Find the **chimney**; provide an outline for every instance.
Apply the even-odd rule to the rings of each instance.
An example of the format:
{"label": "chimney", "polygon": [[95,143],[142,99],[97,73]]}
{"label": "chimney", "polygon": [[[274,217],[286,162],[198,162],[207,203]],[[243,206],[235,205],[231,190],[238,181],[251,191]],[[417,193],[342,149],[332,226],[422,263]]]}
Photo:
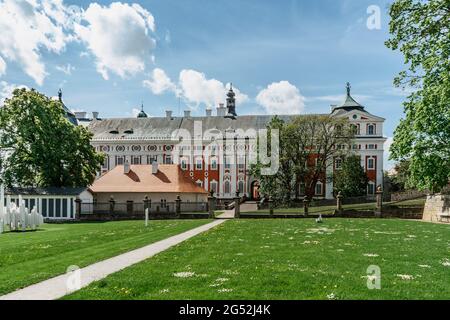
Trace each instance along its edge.
{"label": "chimney", "polygon": [[128,174],[130,171],[130,165],[128,161],[125,161],[124,166],[124,174]]}
{"label": "chimney", "polygon": [[98,118],[99,112],[93,111],[92,114],[92,118],[93,120],[97,120]]}
{"label": "chimney", "polygon": [[166,118],[170,120],[172,119],[172,111],[170,110],[166,110]]}
{"label": "chimney", "polygon": [[85,119],[86,117],[86,112],[82,111],[78,111],[74,112],[76,118],[79,119]]}
{"label": "chimney", "polygon": [[210,108],[206,108],[206,115],[207,117],[211,117],[212,115],[212,109]]}
{"label": "chimney", "polygon": [[189,110],[185,110],[184,113],[184,117],[186,118],[190,118],[190,115],[191,111]]}
{"label": "chimney", "polygon": [[158,163],[157,161],[153,161],[152,164],[152,174],[157,174],[158,170]]}
{"label": "chimney", "polygon": [[226,114],[227,109],[226,108],[224,105],[224,103],[220,103],[219,106],[218,108],[217,106],[217,116],[225,116]]}

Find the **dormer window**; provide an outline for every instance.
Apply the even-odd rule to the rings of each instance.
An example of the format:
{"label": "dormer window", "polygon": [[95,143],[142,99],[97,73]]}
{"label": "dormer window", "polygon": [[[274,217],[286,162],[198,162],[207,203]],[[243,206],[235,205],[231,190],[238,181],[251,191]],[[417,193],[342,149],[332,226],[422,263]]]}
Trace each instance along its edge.
{"label": "dormer window", "polygon": [[375,135],[376,133],[376,128],[375,124],[368,124],[367,127],[367,134],[370,135]]}
{"label": "dormer window", "polygon": [[119,132],[116,128],[115,130],[112,130],[108,133],[113,134],[119,134]]}
{"label": "dormer window", "polygon": [[123,132],[126,134],[133,134],[134,133],[133,129],[128,129]]}

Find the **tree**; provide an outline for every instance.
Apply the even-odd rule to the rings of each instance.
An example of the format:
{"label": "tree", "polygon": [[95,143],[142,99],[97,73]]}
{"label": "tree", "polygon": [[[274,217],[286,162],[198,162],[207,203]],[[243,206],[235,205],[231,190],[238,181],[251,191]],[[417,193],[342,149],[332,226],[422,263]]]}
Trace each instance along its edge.
{"label": "tree", "polygon": [[416,90],[409,95],[404,103],[405,118],[401,120],[394,134],[394,141],[391,147],[391,158],[398,161],[409,160],[409,183],[420,189],[428,189],[434,192],[440,191],[450,181],[450,47],[450,0],[433,0],[429,1],[411,0],[396,0],[390,8],[390,32],[393,36],[386,42],[386,46],[394,50],[399,50],[403,53],[408,70],[403,71],[395,78],[394,83],[397,87],[410,87]]}
{"label": "tree", "polygon": [[326,171],[333,163],[334,158],[343,154],[344,150],[349,147],[353,136],[352,131],[348,123],[348,119],[338,118],[322,115],[303,115],[286,122],[276,116],[268,123],[268,131],[275,129],[279,130],[280,137],[279,146],[279,169],[276,175],[266,176],[261,174],[261,163],[256,163],[251,170],[251,174],[260,180],[261,192],[272,196],[276,202],[288,204],[292,198],[298,199],[299,195],[300,184],[305,183],[305,194],[312,199],[314,195],[317,182],[321,180],[326,182]]}
{"label": "tree", "polygon": [[407,160],[402,160],[396,164],[394,168],[395,170],[395,174],[390,177],[392,187],[392,191],[403,191],[410,188],[410,173],[409,175],[410,169],[409,170],[410,164],[411,163]]}
{"label": "tree", "polygon": [[15,89],[11,99],[6,99],[4,105],[0,110],[0,150],[8,150],[9,156],[0,158],[1,180],[8,186],[63,187],[75,187],[86,186],[92,183],[104,159],[103,155],[96,152],[94,148],[90,145],[91,133],[83,127],[71,124],[65,117],[65,113],[61,101],[55,101],[34,90]]}
{"label": "tree", "polygon": [[355,155],[351,155],[343,159],[342,165],[340,169],[335,171],[334,180],[334,192],[336,195],[339,191],[345,197],[356,197],[365,195],[368,182],[368,178],[361,164],[361,160],[360,156]]}
{"label": "tree", "polygon": [[343,155],[346,149],[351,149],[351,142],[354,136],[354,132],[349,123],[347,118],[339,118],[326,115],[303,115],[295,118],[290,122],[286,131],[289,135],[289,143],[288,152],[294,164],[296,198],[298,194],[300,183],[305,183],[305,195],[311,198],[314,196],[316,186],[319,181],[325,183],[332,177],[327,177],[326,172],[334,163],[334,159]]}

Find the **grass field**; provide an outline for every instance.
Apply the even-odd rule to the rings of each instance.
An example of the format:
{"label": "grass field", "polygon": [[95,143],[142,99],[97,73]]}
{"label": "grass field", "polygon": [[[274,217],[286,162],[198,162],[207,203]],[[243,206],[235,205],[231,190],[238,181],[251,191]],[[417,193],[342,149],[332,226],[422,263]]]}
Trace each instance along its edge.
{"label": "grass field", "polygon": [[[415,207],[423,207],[425,203],[425,199],[420,199],[410,200],[398,202],[386,202],[382,205],[386,206],[390,206],[394,205],[400,208]],[[376,209],[376,202],[369,202],[371,203],[349,204],[343,204],[343,210],[351,210],[372,211]],[[332,214],[336,208],[336,204],[331,206],[312,206],[307,209],[310,214],[319,213],[327,215]],[[303,206],[298,208],[278,208],[274,209],[274,213],[287,214],[304,214]],[[252,212],[243,212],[243,214],[268,214],[271,212],[267,209],[265,209]]]}
{"label": "grass field", "polygon": [[[247,220],[230,220],[205,233],[195,237],[152,258],[123,270],[70,295],[66,299],[450,299],[450,225],[435,224],[413,221],[382,219],[325,219],[324,224],[316,224],[314,219],[303,219]],[[372,265],[379,266],[381,271],[381,290],[368,290],[367,285],[367,268]]]}
{"label": "grass field", "polygon": [[143,221],[133,221],[94,223],[66,224],[44,224],[37,232],[8,232],[0,235],[0,295],[63,273],[72,265],[82,267],[93,263],[166,238],[209,222],[211,220],[168,220],[164,221],[151,221],[146,229]]}

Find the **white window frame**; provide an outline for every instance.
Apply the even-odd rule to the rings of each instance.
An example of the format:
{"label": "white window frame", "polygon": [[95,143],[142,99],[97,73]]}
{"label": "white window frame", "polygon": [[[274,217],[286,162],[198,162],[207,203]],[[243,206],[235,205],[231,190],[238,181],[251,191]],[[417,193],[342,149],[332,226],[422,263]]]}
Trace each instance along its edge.
{"label": "white window frame", "polygon": [[195,161],[195,166],[194,164],[195,170],[203,170],[203,159],[201,158],[196,158]]}
{"label": "white window frame", "polygon": [[[367,164],[367,169],[370,170],[374,170],[375,168],[375,159],[371,157],[369,159],[368,157]],[[370,165],[371,163],[372,161],[372,165]]]}
{"label": "white window frame", "polygon": [[340,170],[342,167],[342,159],[340,158],[336,158],[335,161],[335,168],[336,170]]}
{"label": "white window frame", "polygon": [[214,158],[211,158],[210,163],[211,170],[217,170],[218,168],[218,159],[216,157],[212,157]]}
{"label": "white window frame", "polygon": [[[315,195],[319,195],[317,196],[323,195],[323,183],[319,181],[319,183],[318,181],[315,187]],[[316,192],[318,191],[318,187],[320,187],[320,193]]]}

